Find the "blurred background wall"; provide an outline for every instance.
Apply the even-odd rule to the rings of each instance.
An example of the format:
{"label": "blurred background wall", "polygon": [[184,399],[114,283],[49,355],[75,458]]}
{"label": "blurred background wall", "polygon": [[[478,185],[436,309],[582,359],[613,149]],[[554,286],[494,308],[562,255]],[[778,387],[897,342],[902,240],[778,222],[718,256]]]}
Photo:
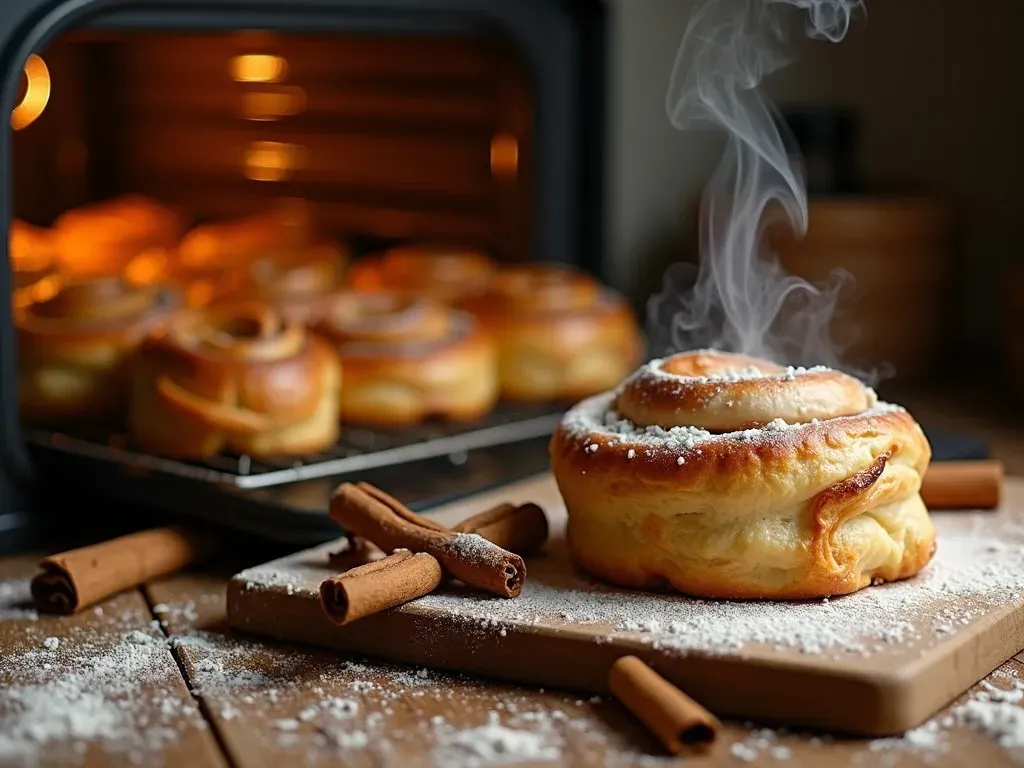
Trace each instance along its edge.
{"label": "blurred background wall", "polygon": [[[949,312],[952,316],[950,347],[977,356],[982,366],[1001,358],[1009,323],[1002,303],[1007,270],[1024,261],[1021,251],[1024,202],[1024,4],[1018,0],[976,0],[968,3],[939,0],[867,0],[867,12],[839,45],[794,37],[794,63],[768,80],[766,89],[780,103],[823,103],[852,107],[859,119],[858,167],[867,190],[896,188],[932,192],[955,203],[963,219],[962,253]],[[698,0],[608,0],[610,18],[609,193],[607,224],[609,278],[639,298],[658,288],[665,265],[679,259],[693,243],[693,208],[720,154],[723,139],[713,131],[679,133],[665,116],[665,93],[677,46]]]}

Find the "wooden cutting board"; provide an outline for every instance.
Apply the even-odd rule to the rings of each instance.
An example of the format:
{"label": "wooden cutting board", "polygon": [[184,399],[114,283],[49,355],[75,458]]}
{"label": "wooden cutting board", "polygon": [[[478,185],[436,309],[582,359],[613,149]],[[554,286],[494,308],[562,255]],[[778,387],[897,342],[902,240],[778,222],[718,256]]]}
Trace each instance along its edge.
{"label": "wooden cutting board", "polygon": [[1024,516],[1015,510],[1024,503],[1024,480],[1007,481],[1007,508],[996,512],[951,512],[934,514],[939,532],[938,555],[923,575],[901,584],[872,587],[852,596],[800,603],[700,601],[678,596],[616,590],[589,580],[569,565],[563,538],[565,512],[552,479],[546,475],[447,506],[435,518],[449,524],[501,501],[535,501],[545,508],[552,523],[552,538],[543,555],[529,559],[526,587],[518,600],[503,600],[455,587],[345,627],[335,627],[320,613],[319,582],[333,574],[326,556],[337,544],[324,545],[239,573],[228,586],[228,613],[233,627],[244,632],[409,663],[532,684],[604,693],[606,671],[617,656],[636,654],[721,716],[867,735],[886,735],[915,727],[1024,647]]}

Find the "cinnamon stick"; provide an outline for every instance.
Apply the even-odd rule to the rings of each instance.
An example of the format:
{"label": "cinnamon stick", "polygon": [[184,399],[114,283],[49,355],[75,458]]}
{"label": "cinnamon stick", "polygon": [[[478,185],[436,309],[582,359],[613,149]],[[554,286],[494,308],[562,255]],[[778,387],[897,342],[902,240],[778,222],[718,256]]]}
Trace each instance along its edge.
{"label": "cinnamon stick", "polygon": [[407,550],[399,550],[385,558],[359,566],[323,582],[320,587],[321,603],[328,618],[336,624],[343,625],[364,617],[405,603],[427,594],[439,586],[443,577],[442,568],[437,559],[427,553],[413,553]]}
{"label": "cinnamon stick", "polygon": [[519,555],[506,551],[476,534],[449,531],[435,524],[425,526],[421,519],[382,492],[366,484],[353,485],[347,483],[339,486],[332,495],[329,514],[349,535],[363,537],[388,552],[400,549],[427,553],[435,557],[447,572],[467,585],[509,598],[519,596],[526,573],[525,564]]}
{"label": "cinnamon stick", "polygon": [[938,462],[931,464],[922,481],[920,493],[927,507],[934,510],[951,509],[991,509],[997,507],[1001,500],[1004,470],[1002,462],[995,460],[980,460],[974,461]]}
{"label": "cinnamon stick", "polygon": [[547,540],[549,533],[548,521],[542,508],[533,503],[518,505],[504,503],[493,508],[472,516],[454,527],[454,532],[475,533],[508,551],[521,555],[532,554],[540,550]]}
{"label": "cinnamon stick", "polygon": [[713,744],[721,727],[720,722],[708,711],[658,674],[636,656],[623,656],[612,665],[608,677],[608,686],[615,697],[651,730],[673,755],[705,751]]}
{"label": "cinnamon stick", "polygon": [[364,540],[353,537],[341,539],[341,546],[336,550],[328,553],[328,564],[339,571],[347,570],[366,563],[371,559],[371,549]]}
{"label": "cinnamon stick", "polygon": [[46,557],[39,563],[43,571],[32,579],[31,591],[39,612],[71,614],[124,590],[139,586],[148,581],[177,572],[203,557],[213,545],[208,536],[181,527],[164,527],[128,535],[98,544]]}

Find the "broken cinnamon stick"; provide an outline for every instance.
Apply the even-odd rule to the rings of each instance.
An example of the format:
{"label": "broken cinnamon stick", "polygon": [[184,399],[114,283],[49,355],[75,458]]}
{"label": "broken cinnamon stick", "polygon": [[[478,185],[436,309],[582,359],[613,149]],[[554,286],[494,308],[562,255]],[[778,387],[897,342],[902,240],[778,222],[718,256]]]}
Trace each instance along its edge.
{"label": "broken cinnamon stick", "polygon": [[495,545],[477,534],[450,531],[432,521],[427,526],[419,517],[379,490],[367,484],[354,485],[346,483],[339,486],[332,495],[329,515],[351,536],[359,536],[375,544],[384,551],[407,549],[413,552],[425,552],[435,557],[447,572],[467,585],[509,598],[519,596],[526,573],[525,564],[520,556]]}
{"label": "broken cinnamon stick", "polygon": [[206,535],[180,527],[164,527],[132,534],[94,545],[46,557],[39,563],[43,571],[31,581],[31,592],[38,610],[47,613],[72,614],[119,592],[139,586],[151,580],[177,572],[205,556],[212,547],[212,540]]}
{"label": "broken cinnamon stick", "polygon": [[542,508],[533,503],[518,505],[504,503],[493,508],[472,516],[455,526],[452,530],[465,533],[475,533],[508,551],[521,555],[532,554],[540,550],[547,540],[549,533],[548,521]]}
{"label": "broken cinnamon stick", "polygon": [[673,755],[705,751],[713,744],[721,727],[720,722],[708,711],[658,674],[636,656],[622,656],[612,665],[608,677],[608,686],[614,696],[651,730]]}
{"label": "broken cinnamon stick", "polygon": [[407,550],[400,550],[382,559],[359,566],[322,582],[320,589],[321,603],[328,618],[336,624],[343,625],[364,617],[405,603],[427,594],[439,586],[444,575],[437,559],[426,553],[413,553]]}
{"label": "broken cinnamon stick", "polygon": [[994,460],[936,462],[930,465],[922,481],[920,493],[927,507],[934,510],[955,509],[991,509],[997,507],[1001,500],[1004,470],[1002,462]]}

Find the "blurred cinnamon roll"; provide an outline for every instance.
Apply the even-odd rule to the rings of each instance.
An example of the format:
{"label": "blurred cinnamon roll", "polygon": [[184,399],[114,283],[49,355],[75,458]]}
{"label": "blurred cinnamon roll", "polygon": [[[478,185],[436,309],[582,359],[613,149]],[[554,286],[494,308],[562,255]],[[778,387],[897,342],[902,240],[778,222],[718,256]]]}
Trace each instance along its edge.
{"label": "blurred cinnamon roll", "polygon": [[475,315],[498,342],[501,393],[504,397],[524,401],[583,398],[614,386],[630,372],[639,360],[640,338],[634,315],[624,299],[583,273],[565,267],[530,266],[507,268],[493,278],[487,291],[462,301],[460,306]]}
{"label": "blurred cinnamon roll", "polygon": [[472,420],[490,412],[497,398],[496,355],[493,344],[471,317],[428,299],[412,299],[389,293],[341,292],[326,300],[316,330],[332,342],[341,358],[346,380],[341,395],[342,420],[346,423],[385,426],[409,425],[433,417],[454,420]]}
{"label": "blurred cinnamon roll", "polygon": [[617,389],[582,401],[567,414],[551,442],[552,467],[569,514],[568,542],[574,560],[595,575],[622,586],[648,588],[669,585],[682,592],[706,597],[807,599],[849,593],[876,582],[909,578],[926,566],[934,552],[935,532],[919,491],[932,451],[917,422],[903,408],[878,402],[873,391],[843,373],[826,368],[792,369],[754,358],[702,350],[647,363]]}
{"label": "blurred cinnamon roll", "polygon": [[136,195],[127,195],[92,205],[70,210],[58,217],[53,228],[58,256],[62,269],[75,276],[95,276],[120,275],[135,257],[146,251],[168,251],[176,245],[183,231],[184,221],[180,213],[148,198]]}
{"label": "blurred cinnamon roll", "polygon": [[353,264],[348,276],[349,285],[358,291],[386,291],[408,296],[426,297],[448,303],[479,293],[485,289],[497,268],[491,257],[477,250],[424,244],[414,244],[392,248],[379,257],[362,260]]}
{"label": "blurred cinnamon roll", "polygon": [[263,303],[184,310],[174,315],[163,332],[151,335],[140,348],[135,371],[130,416],[131,433],[143,449],[162,455],[201,459],[228,450],[259,457],[312,453],[329,447],[339,437],[338,404],[341,372],[336,355],[324,341],[306,331],[301,325],[286,323],[278,312]]}
{"label": "blurred cinnamon roll", "polygon": [[176,304],[175,295],[154,286],[134,287],[119,278],[111,277],[69,283],[47,300],[28,304],[15,310],[19,360],[18,373],[20,407],[23,417],[30,421],[50,423],[63,420],[97,418],[116,415],[124,409],[130,386],[130,358],[147,333],[160,327]]}
{"label": "blurred cinnamon roll", "polygon": [[325,241],[308,247],[276,251],[256,257],[239,278],[235,287],[216,300],[227,302],[236,302],[242,300],[259,300],[279,309],[287,321],[304,323],[310,320],[319,301],[339,288],[347,255],[343,248],[333,243]]}
{"label": "blurred cinnamon roll", "polygon": [[34,301],[42,301],[53,296],[59,286],[59,280],[57,274],[56,242],[53,232],[47,229],[36,227],[19,220],[12,220],[9,236],[9,255],[14,284],[13,305],[18,308]]}
{"label": "blurred cinnamon roll", "polygon": [[182,238],[177,250],[178,266],[183,272],[227,269],[247,264],[258,255],[278,249],[286,249],[307,244],[311,236],[311,215],[306,202],[299,200],[284,200],[271,210],[247,217],[203,224],[195,227]]}

